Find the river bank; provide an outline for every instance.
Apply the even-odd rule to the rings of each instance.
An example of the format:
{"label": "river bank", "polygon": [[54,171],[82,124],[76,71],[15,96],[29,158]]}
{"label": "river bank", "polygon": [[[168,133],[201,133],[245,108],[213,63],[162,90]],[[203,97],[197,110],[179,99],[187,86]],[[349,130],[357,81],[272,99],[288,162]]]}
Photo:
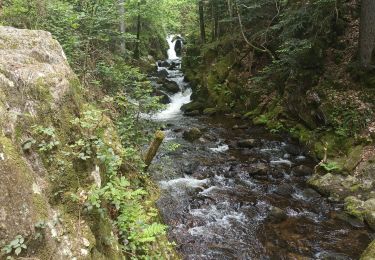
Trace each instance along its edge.
{"label": "river bank", "polygon": [[373,234],[363,221],[359,221],[342,212],[344,205],[338,201],[334,202],[312,189],[306,181],[312,176],[314,167],[318,161],[309,156],[310,152],[287,134],[272,134],[262,126],[258,126],[233,114],[210,116],[187,117],[177,108],[185,105],[190,94],[189,83],[182,81],[184,75],[178,69],[168,70],[167,78],[177,83],[182,91],[171,96],[171,101],[166,110],[155,117],[166,125],[167,141],[150,170],[163,192],[158,204],[163,220],[170,226],[169,237],[177,243],[177,249],[185,259],[264,259],[276,257],[287,259],[297,259],[305,257],[317,259],[358,259],[362,252],[372,240]]}

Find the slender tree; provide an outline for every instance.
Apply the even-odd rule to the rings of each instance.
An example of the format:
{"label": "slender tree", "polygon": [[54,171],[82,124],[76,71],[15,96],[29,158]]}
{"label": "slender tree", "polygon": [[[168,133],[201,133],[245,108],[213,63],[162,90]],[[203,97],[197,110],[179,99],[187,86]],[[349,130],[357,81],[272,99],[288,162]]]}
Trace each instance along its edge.
{"label": "slender tree", "polygon": [[217,39],[218,39],[219,35],[219,5],[217,0],[211,0],[212,22],[212,39],[213,41]]}
{"label": "slender tree", "polygon": [[137,25],[137,30],[136,37],[137,39],[135,49],[134,56],[137,60],[140,56],[140,39],[141,21],[141,2],[142,1],[138,0],[138,8]]}
{"label": "slender tree", "polygon": [[126,30],[125,23],[125,0],[119,0],[119,5],[120,23],[120,30],[121,36],[120,51],[123,56],[124,56],[126,51],[126,45],[125,38],[124,38]]}
{"label": "slender tree", "polygon": [[199,13],[200,29],[201,39],[202,43],[205,43],[206,39],[205,30],[204,11],[204,5],[203,0],[200,0],[199,3]]}
{"label": "slender tree", "polygon": [[362,66],[366,68],[371,67],[371,59],[374,51],[375,43],[375,0],[362,0],[361,3],[360,29],[360,61]]}

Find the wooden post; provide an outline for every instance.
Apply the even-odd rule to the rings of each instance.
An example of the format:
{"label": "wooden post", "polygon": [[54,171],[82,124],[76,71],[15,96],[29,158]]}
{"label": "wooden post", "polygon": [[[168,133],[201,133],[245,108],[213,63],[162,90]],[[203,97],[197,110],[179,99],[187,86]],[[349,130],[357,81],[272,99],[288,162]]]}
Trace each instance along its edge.
{"label": "wooden post", "polygon": [[147,170],[156,154],[161,144],[165,137],[165,135],[163,131],[158,131],[155,133],[155,137],[154,139],[150,145],[146,154],[144,157],[145,166],[145,170]]}

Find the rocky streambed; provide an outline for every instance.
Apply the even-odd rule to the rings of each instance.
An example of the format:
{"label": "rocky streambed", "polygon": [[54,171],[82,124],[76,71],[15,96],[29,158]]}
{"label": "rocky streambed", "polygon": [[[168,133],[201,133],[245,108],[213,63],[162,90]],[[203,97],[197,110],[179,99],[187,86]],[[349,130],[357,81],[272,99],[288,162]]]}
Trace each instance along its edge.
{"label": "rocky streambed", "polygon": [[[287,136],[271,134],[262,127],[251,125],[231,115],[225,115],[214,117],[191,117],[183,116],[179,108],[189,101],[191,92],[179,68],[180,60],[167,61],[169,67],[159,67],[159,73],[165,73],[164,82],[174,81],[179,87],[179,92],[167,94],[169,98],[168,107],[154,118],[164,123],[167,136],[166,141],[150,170],[162,191],[158,206],[165,223],[169,225],[169,238],[176,242],[178,250],[184,259],[358,259],[370,242],[374,239],[374,235],[365,224],[343,213],[341,204],[332,202],[307,185],[306,181],[313,172],[313,168],[316,162],[307,156],[307,152]],[[155,87],[160,88],[163,83],[154,81]],[[178,66],[171,67],[174,61]]]}

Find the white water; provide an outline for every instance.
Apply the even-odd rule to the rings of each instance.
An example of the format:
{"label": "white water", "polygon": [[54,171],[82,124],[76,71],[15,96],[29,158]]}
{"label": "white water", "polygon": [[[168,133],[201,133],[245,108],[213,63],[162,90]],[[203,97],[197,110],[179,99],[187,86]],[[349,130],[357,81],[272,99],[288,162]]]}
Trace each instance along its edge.
{"label": "white water", "polygon": [[220,145],[216,146],[218,147],[212,148],[208,148],[211,150],[216,153],[221,153],[225,152],[229,150],[229,146],[227,144],[224,144]]}
{"label": "white water", "polygon": [[[153,118],[154,120],[163,121],[174,119],[176,119],[183,115],[180,109],[183,105],[189,103],[191,99],[192,90],[189,88],[185,89],[186,83],[183,82],[183,74],[178,70],[167,70],[171,79],[175,81],[180,87],[181,91],[171,96],[170,95],[171,102],[167,105],[166,109],[154,115]],[[168,60],[177,60],[179,59],[176,54],[174,47],[175,47],[175,41],[173,41],[174,35],[170,35],[166,38],[169,45],[168,54]]]}
{"label": "white water", "polygon": [[187,90],[183,92],[179,92],[169,98],[171,98],[171,103],[168,104],[166,109],[160,112],[152,117],[156,120],[164,121],[165,120],[175,119],[182,115],[182,111],[180,110],[181,106],[190,102],[190,97],[192,92],[191,89],[187,89]]}
{"label": "white water", "polygon": [[168,52],[168,58],[169,60],[173,60],[178,59],[177,55],[175,51],[175,47],[176,41],[173,41],[173,38],[176,36],[174,35],[169,35],[167,38],[167,43],[168,41],[169,48],[167,54]]}

